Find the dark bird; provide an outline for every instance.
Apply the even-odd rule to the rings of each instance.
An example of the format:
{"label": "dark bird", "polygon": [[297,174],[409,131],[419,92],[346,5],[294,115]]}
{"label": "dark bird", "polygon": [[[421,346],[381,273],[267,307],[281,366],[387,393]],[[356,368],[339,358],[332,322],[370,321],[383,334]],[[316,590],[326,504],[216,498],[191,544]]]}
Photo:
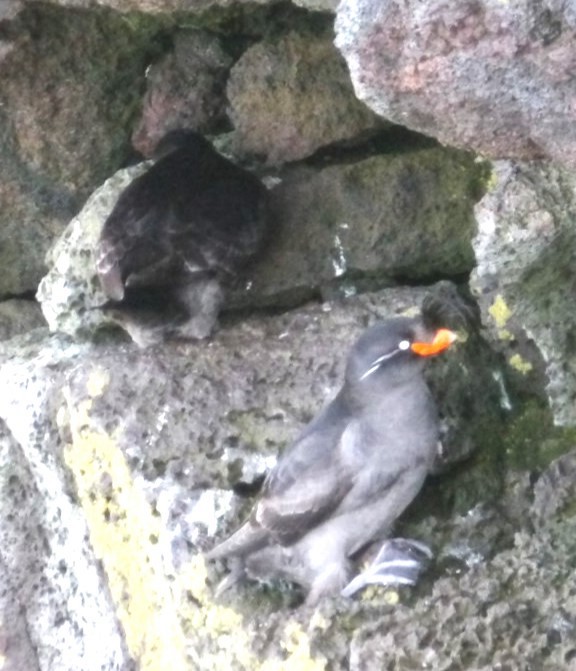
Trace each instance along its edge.
{"label": "dark bird", "polygon": [[241,269],[262,248],[266,227],[267,191],[255,176],[221,156],[204,137],[192,131],[170,131],[160,142],[153,155],[156,161],[150,169],[131,183],[121,194],[114,208],[104,224],[96,251],[96,267],[102,288],[109,301],[101,308],[124,328],[142,347],[171,337],[202,338],[208,336],[215,324],[226,286],[232,283]]}
{"label": "dark bird", "polygon": [[436,408],[422,374],[425,359],[450,347],[456,336],[450,330],[428,327],[423,317],[391,319],[369,328],[354,345],[348,358],[344,384],[334,400],[307,426],[296,440],[282,455],[265,480],[262,496],[246,523],[234,534],[207,554],[207,559],[230,558],[231,574],[224,582],[224,587],[245,576],[265,581],[281,579],[299,584],[308,591],[307,603],[314,604],[322,596],[340,593],[352,575],[355,559],[376,542],[386,539],[394,522],[419,491],[434,461],[438,447],[438,422]]}

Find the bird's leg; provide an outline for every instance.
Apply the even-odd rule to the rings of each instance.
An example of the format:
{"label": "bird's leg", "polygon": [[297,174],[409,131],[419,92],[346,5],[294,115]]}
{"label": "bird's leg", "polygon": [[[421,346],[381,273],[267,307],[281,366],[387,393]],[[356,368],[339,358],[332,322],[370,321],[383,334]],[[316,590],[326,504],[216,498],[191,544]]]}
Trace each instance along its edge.
{"label": "bird's leg", "polygon": [[177,301],[184,308],[189,318],[173,330],[176,336],[186,339],[199,339],[207,337],[212,331],[215,325],[220,307],[224,298],[224,293],[219,279],[215,276],[197,277],[178,288],[176,294]]}
{"label": "bird's leg", "polygon": [[231,558],[228,563],[230,573],[220,581],[215,590],[214,594],[215,598],[219,597],[230,588],[246,579],[246,574],[243,560],[240,558]]}
{"label": "bird's leg", "polygon": [[305,606],[315,606],[323,597],[330,596],[334,596],[340,593],[350,577],[350,564],[347,560],[343,563],[339,562],[335,562],[325,567],[322,572],[314,577],[312,584],[305,601]]}
{"label": "bird's leg", "polygon": [[342,596],[350,597],[371,584],[394,585],[415,585],[420,575],[428,568],[433,556],[431,551],[426,545],[415,540],[399,538],[386,540],[371,564],[366,570],[355,577],[341,592]]}

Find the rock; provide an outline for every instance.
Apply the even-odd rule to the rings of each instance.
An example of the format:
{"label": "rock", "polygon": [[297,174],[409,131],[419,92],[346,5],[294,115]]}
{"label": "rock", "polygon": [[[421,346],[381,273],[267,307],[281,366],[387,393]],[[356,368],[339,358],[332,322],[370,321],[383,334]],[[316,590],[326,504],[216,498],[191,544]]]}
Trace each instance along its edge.
{"label": "rock", "polygon": [[150,66],[147,71],[147,90],[143,103],[142,116],[132,136],[133,146],[145,156],[150,156],[158,142],[170,129],[189,128],[205,134],[218,131],[225,124],[225,83],[233,60],[223,49],[220,41],[207,33],[195,31],[178,33],[175,38],[173,50],[158,63]]}
{"label": "rock", "polygon": [[328,166],[297,166],[282,171],[278,185],[271,191],[272,231],[269,245],[260,262],[248,273],[247,292],[238,299],[247,304],[290,304],[321,291],[327,296],[340,292],[348,295],[366,286],[381,286],[403,280],[424,281],[439,275],[456,276],[470,271],[473,264],[470,242],[474,227],[472,208],[483,189],[484,167],[465,154],[438,148],[378,155],[362,160]]}
{"label": "rock", "polygon": [[9,21],[16,17],[18,13],[22,10],[23,6],[22,0],[5,0],[0,8],[0,23]]}
{"label": "rock", "polygon": [[271,4],[277,0],[49,0],[50,3],[63,7],[90,9],[96,5],[105,8],[109,8],[118,12],[127,13],[171,14],[179,12],[186,13],[201,13],[214,8],[236,6],[244,4],[250,5],[255,4]]}
{"label": "rock", "polygon": [[312,11],[316,11],[325,12],[335,13],[339,3],[339,0],[295,0],[294,4],[298,5]]}
{"label": "rock", "polygon": [[530,516],[538,528],[543,527],[552,519],[560,518],[570,512],[576,503],[576,449],[553,461],[540,476],[533,487],[533,502],[530,508]]}
{"label": "rock", "polygon": [[576,230],[573,223],[576,212],[576,182],[571,172],[542,163],[525,164],[501,162],[495,164],[493,186],[476,207],[478,231],[473,244],[477,261],[471,282],[478,294],[484,317],[495,343],[501,348],[517,378],[517,386],[536,391],[544,387],[557,424],[574,426],[576,422],[576,362],[573,333],[576,326],[576,316],[573,309],[573,298],[576,292]]}
{"label": "rock", "polygon": [[231,118],[236,130],[236,141],[239,152],[263,156],[269,163],[278,164],[305,158],[323,146],[355,138],[360,135],[372,132],[383,125],[377,117],[355,98],[344,61],[333,46],[331,35],[309,35],[292,32],[282,37],[258,43],[246,51],[232,69],[227,89]]}
{"label": "rock", "polygon": [[442,671],[457,667],[475,669],[517,669],[519,659],[531,667],[546,671],[568,668],[573,660],[576,641],[576,608],[571,590],[576,527],[574,517],[558,523],[552,524],[536,536],[523,531],[516,535],[513,547],[500,553],[492,560],[480,563],[463,575],[458,574],[437,579],[427,595],[410,604],[402,603],[393,608],[374,603],[372,610],[375,620],[358,628],[351,637],[348,668],[355,671],[427,667]]}
{"label": "rock", "polygon": [[[58,335],[47,339],[37,331],[7,347],[0,344],[0,413],[25,468],[17,479],[30,491],[25,500],[38,506],[40,520],[48,525],[49,553],[41,543],[28,551],[29,564],[19,566],[10,515],[0,515],[0,532],[4,541],[0,553],[12,576],[24,574],[31,585],[44,576],[45,589],[56,595],[28,616],[40,627],[49,622],[53,631],[35,630],[47,651],[54,649],[55,661],[38,664],[43,671],[72,668],[70,662],[58,664],[60,651],[71,649],[70,660],[76,660],[74,646],[82,644],[92,666],[77,664],[76,668],[127,669],[128,656],[143,668],[196,668],[213,669],[223,658],[235,660],[239,668],[258,667],[265,657],[279,655],[290,640],[286,612],[271,613],[274,596],[266,597],[253,585],[227,603],[214,603],[212,591],[218,576],[213,565],[208,572],[198,552],[242,518],[246,498],[232,495],[232,487],[249,489],[273,462],[274,458],[340,386],[346,352],[359,333],[375,319],[415,310],[426,291],[422,289],[393,289],[332,304],[318,305],[273,317],[259,316],[223,328],[209,343],[171,344],[144,352],[129,344],[78,345]],[[486,363],[465,345],[454,349],[462,379],[477,403],[476,413],[490,412],[490,394],[478,391],[472,369],[483,370]],[[26,505],[20,504],[21,524],[38,525]],[[14,597],[28,603],[26,590],[17,583]],[[58,638],[71,628],[76,632],[65,646]],[[64,629],[52,627],[60,611],[64,614]],[[125,649],[118,647],[119,627],[125,632]],[[18,500],[12,495],[1,497],[6,507]],[[440,358],[430,365],[434,377],[442,363]],[[65,560],[65,572],[52,572]],[[104,572],[93,572],[99,560]],[[97,638],[101,649],[89,648]],[[477,430],[467,419],[467,431]],[[9,482],[10,471],[0,471]],[[86,612],[77,609],[84,600]]]}
{"label": "rock", "polygon": [[64,233],[47,255],[46,262],[50,270],[40,283],[37,294],[45,318],[51,330],[81,337],[91,333],[98,327],[106,323],[104,315],[99,310],[93,309],[105,303],[107,299],[100,286],[96,272],[94,254],[103,224],[112,210],[121,191],[135,178],[144,172],[150,164],[146,162],[120,171],[107,180],[88,200],[79,215],[72,220]]}
{"label": "rock", "polygon": [[[71,498],[70,482],[61,459],[57,459],[59,442],[57,432],[45,424],[41,418],[54,409],[57,392],[47,376],[40,380],[29,368],[27,392],[21,387],[19,397],[12,396],[10,403],[21,404],[22,417],[12,416],[9,429],[1,422],[0,453],[0,618],[2,625],[0,646],[3,668],[13,671],[73,671],[81,668],[90,671],[128,671],[134,667],[125,651],[122,633],[118,629],[115,614],[103,585],[99,562],[86,542],[87,528],[82,512]],[[47,387],[53,387],[47,397]],[[17,393],[14,387],[9,393]]]}
{"label": "rock", "polygon": [[[483,188],[484,166],[475,164],[470,156],[441,149],[430,149],[399,154],[383,155],[347,164],[324,167],[296,167],[285,170],[280,184],[271,191],[270,242],[260,261],[246,272],[246,282],[229,298],[228,307],[295,305],[322,290],[326,296],[355,293],[357,284],[380,287],[399,279],[426,280],[439,274],[459,275],[471,270],[473,256],[470,244],[473,222],[473,205]],[[74,219],[46,259],[50,270],[39,286],[38,297],[50,328],[77,337],[86,337],[108,322],[102,312],[92,309],[106,302],[96,277],[93,251],[102,226],[119,194],[131,180],[144,171],[147,163],[118,172],[90,197],[81,213]]]}
{"label": "rock", "polygon": [[145,20],[132,23],[110,12],[65,11],[57,7],[28,3],[17,19],[18,31],[11,42],[12,48],[0,63],[2,119],[0,123],[7,128],[17,148],[18,161],[37,192],[51,187],[84,195],[118,167],[129,151],[129,128],[136,115],[147,62],[158,49],[154,36],[160,28]]}
{"label": "rock", "polygon": [[13,299],[0,302],[0,340],[6,340],[16,335],[25,333],[36,328],[45,327],[46,323],[43,317],[40,307],[36,302],[29,300],[24,300]]}
{"label": "rock", "polygon": [[343,0],[338,9],[336,22],[337,44],[347,61],[357,96],[382,117],[438,139],[443,143],[475,151],[492,158],[530,159],[548,157],[573,169],[576,165],[576,108],[570,104],[576,93],[576,82],[568,75],[576,66],[576,52],[573,47],[576,30],[576,14],[572,4],[543,5],[539,0],[503,3],[490,0],[454,3],[449,0],[422,3],[418,0],[399,3],[394,0]]}
{"label": "rock", "polygon": [[0,263],[3,269],[0,279],[0,297],[20,295],[36,290],[38,283],[47,270],[44,258],[49,248],[62,232],[73,211],[73,201],[66,189],[56,185],[42,184],[22,164],[8,142],[0,140]]}

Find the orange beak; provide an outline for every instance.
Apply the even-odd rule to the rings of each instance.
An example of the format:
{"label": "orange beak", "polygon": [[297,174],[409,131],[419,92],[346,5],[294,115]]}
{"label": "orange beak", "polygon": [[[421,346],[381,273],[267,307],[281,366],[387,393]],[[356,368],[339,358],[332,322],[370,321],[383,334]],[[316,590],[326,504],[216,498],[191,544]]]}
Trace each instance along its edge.
{"label": "orange beak", "polygon": [[440,353],[446,349],[457,339],[457,335],[453,332],[447,329],[439,329],[435,334],[433,341],[431,343],[417,342],[412,343],[411,350],[415,353],[421,356],[431,356]]}

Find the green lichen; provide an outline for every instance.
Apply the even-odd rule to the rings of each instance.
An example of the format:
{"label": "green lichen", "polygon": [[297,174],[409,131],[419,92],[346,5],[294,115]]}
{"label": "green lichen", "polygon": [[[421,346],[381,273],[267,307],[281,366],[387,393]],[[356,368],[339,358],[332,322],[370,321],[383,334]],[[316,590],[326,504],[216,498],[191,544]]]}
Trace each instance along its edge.
{"label": "green lichen", "polygon": [[88,378],[86,389],[87,398],[77,404],[68,399],[71,441],[64,449],[65,461],[74,477],[78,494],[85,516],[94,553],[101,561],[106,572],[111,595],[124,631],[128,650],[143,671],[166,668],[183,671],[189,668],[186,646],[171,588],[164,575],[162,557],[156,542],[158,535],[158,523],[142,491],[133,481],[128,464],[114,438],[91,427],[90,415],[94,399],[103,396],[109,383],[109,376],[106,371],[95,369]]}
{"label": "green lichen", "polygon": [[509,468],[533,470],[546,467],[551,461],[572,449],[576,443],[576,428],[559,427],[554,425],[550,409],[546,406],[535,401],[529,401],[523,407],[522,411],[512,419],[503,438],[503,442],[506,452],[506,461]]}

